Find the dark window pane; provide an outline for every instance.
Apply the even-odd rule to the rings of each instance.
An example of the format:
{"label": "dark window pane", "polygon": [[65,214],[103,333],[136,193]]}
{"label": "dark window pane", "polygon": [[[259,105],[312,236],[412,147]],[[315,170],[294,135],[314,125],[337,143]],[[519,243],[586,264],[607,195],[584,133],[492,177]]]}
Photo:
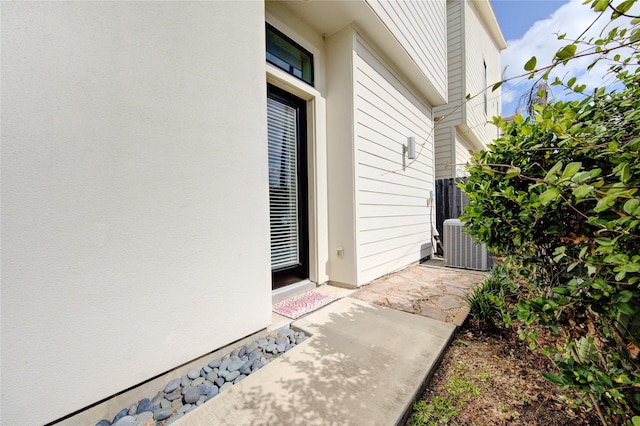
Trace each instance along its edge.
{"label": "dark window pane", "polygon": [[266,28],[266,55],[267,61],[282,69],[292,75],[306,82],[313,86],[313,55],[289,38],[268,24]]}

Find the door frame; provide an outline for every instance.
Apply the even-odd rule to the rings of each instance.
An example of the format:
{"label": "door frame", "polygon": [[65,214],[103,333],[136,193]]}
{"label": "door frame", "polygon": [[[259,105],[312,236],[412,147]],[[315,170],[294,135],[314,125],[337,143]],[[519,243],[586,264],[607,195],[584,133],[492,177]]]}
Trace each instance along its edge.
{"label": "door frame", "polygon": [[296,163],[297,173],[298,233],[299,262],[296,266],[272,269],[272,291],[308,279],[310,274],[309,261],[309,205],[308,148],[307,125],[307,101],[296,96],[272,84],[267,84],[267,97],[281,103],[296,109],[297,153]]}

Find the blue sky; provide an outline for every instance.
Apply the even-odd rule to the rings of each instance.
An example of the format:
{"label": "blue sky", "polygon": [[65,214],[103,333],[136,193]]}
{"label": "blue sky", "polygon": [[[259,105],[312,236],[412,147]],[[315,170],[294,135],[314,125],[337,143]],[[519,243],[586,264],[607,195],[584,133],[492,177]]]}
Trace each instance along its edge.
{"label": "blue sky", "polygon": [[491,3],[503,33],[505,39],[510,40],[516,39],[522,37],[526,32],[536,21],[548,18],[554,12],[561,6],[570,0],[492,0]]}
{"label": "blue sky", "polygon": [[[493,8],[508,45],[507,49],[502,52],[502,67],[507,78],[519,75],[524,73],[523,66],[531,56],[537,56],[537,67],[550,64],[556,51],[568,42],[556,39],[558,34],[566,33],[566,40],[578,37],[599,16],[587,5],[583,5],[583,0],[491,0]],[[588,73],[585,70],[591,59],[583,58],[578,60],[571,61],[565,66],[558,67],[551,73],[551,80],[556,76],[567,79],[574,76],[582,83],[588,86],[587,92],[608,83],[606,72],[608,68],[602,61]],[[512,114],[519,106],[520,96],[530,88],[533,81],[526,78],[505,83],[502,87],[502,115]],[[609,13],[598,20],[585,35],[597,37],[609,21]],[[552,89],[551,96],[560,97],[563,93],[556,89],[557,93]],[[624,24],[623,17],[616,21],[616,25]]]}

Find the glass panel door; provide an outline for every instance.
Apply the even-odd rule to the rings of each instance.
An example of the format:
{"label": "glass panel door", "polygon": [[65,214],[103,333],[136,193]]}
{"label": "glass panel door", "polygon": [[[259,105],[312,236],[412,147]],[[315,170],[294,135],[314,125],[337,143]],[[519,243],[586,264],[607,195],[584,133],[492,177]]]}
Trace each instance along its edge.
{"label": "glass panel door", "polygon": [[304,101],[269,85],[267,105],[269,169],[270,215],[271,249],[271,263],[273,275],[273,288],[278,288],[301,280],[308,277],[308,240],[306,154],[306,105]]}

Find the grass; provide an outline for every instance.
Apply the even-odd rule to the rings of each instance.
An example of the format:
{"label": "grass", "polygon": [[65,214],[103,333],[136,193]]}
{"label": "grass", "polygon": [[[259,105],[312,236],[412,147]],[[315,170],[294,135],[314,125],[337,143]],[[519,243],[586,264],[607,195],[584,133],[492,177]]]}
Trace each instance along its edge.
{"label": "grass", "polygon": [[412,426],[416,426],[446,424],[450,424],[453,419],[460,414],[462,410],[471,398],[479,397],[481,394],[481,389],[475,383],[477,380],[484,381],[490,380],[489,376],[483,372],[469,378],[466,372],[466,366],[463,364],[456,364],[455,368],[461,372],[453,375],[444,386],[445,396],[438,395],[433,397],[429,404],[424,399],[414,404],[414,412],[408,424]]}

